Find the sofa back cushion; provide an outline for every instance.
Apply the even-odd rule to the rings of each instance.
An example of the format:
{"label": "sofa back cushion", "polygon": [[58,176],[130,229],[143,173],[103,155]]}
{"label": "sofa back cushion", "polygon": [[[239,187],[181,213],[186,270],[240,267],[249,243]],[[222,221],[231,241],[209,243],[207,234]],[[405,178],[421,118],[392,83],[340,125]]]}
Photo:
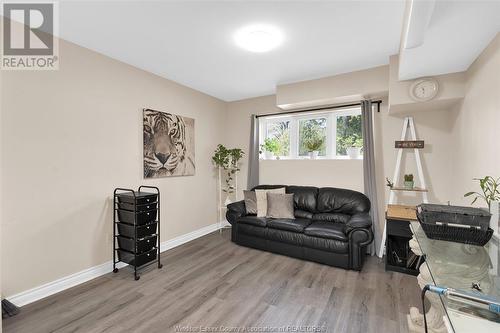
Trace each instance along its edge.
{"label": "sofa back cushion", "polygon": [[309,186],[288,186],[286,190],[287,193],[294,193],[294,206],[295,210],[299,210],[306,211],[312,213],[316,212],[318,192],[318,188]]}
{"label": "sofa back cushion", "polygon": [[348,215],[353,215],[359,213],[366,213],[370,211],[370,200],[363,194],[356,191],[345,189],[325,187],[318,190],[317,209],[318,213],[332,213]]}

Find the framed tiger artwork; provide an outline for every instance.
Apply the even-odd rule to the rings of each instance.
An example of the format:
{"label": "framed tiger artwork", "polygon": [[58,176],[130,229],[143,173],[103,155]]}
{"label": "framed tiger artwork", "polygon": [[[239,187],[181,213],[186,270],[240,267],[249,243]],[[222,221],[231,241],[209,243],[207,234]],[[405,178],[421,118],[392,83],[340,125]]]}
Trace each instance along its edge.
{"label": "framed tiger artwork", "polygon": [[175,176],[189,176],[195,174],[195,152],[194,119],[169,113],[148,109],[143,109],[143,140],[144,145],[143,149],[144,161],[144,178],[155,178]]}

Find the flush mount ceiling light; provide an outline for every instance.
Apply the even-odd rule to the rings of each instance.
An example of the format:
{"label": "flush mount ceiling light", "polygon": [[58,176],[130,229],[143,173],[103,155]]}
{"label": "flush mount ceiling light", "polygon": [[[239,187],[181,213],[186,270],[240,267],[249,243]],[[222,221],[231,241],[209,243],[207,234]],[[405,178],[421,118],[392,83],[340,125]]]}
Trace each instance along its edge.
{"label": "flush mount ceiling light", "polygon": [[279,46],[283,41],[283,35],[281,31],[272,25],[262,24],[256,24],[252,25],[246,26],[237,31],[234,36],[234,40],[238,46],[248,51],[261,53],[263,52],[267,52]]}

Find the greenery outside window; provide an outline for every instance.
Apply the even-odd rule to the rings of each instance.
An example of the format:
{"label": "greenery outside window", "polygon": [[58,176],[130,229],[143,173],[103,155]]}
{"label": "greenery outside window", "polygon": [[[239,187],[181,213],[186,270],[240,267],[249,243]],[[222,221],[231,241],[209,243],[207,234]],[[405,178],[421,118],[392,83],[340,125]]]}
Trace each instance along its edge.
{"label": "greenery outside window", "polygon": [[[318,159],[344,159],[348,158],[347,151],[349,147],[362,147],[361,109],[358,107],[356,108],[328,110],[320,113],[302,113],[279,116],[260,117],[260,144],[267,142],[272,141],[276,151],[273,155],[281,159],[308,159],[312,145],[318,152]],[[263,151],[260,158],[267,158]]]}

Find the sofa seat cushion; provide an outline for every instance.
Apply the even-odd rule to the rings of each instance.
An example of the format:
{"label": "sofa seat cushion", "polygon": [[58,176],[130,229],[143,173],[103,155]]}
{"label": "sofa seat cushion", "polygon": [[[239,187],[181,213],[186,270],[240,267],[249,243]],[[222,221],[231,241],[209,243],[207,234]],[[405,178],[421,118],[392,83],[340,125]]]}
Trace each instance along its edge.
{"label": "sofa seat cushion", "polygon": [[271,241],[282,243],[293,245],[302,246],[303,242],[304,234],[290,231],[274,229],[270,228],[266,228],[267,231],[266,234],[267,239]]}
{"label": "sofa seat cushion", "polygon": [[244,224],[252,225],[262,227],[266,227],[268,223],[269,219],[262,217],[253,216],[249,215],[250,216],[243,216],[239,218],[238,217],[237,223]]}
{"label": "sofa seat cushion", "polygon": [[310,225],[305,228],[304,233],[309,236],[331,239],[347,242],[348,238],[344,232],[344,224],[340,223],[330,222],[317,221],[313,221]]}
{"label": "sofa seat cushion", "polygon": [[312,220],[300,218],[292,219],[286,219],[282,218],[276,219],[270,218],[267,222],[267,227],[274,229],[290,231],[295,232],[299,232],[299,233],[303,232],[306,227],[311,224]]}
{"label": "sofa seat cushion", "polygon": [[303,236],[303,246],[313,249],[342,254],[348,253],[349,245],[348,241],[344,241],[333,239],[322,238],[313,236],[308,236],[304,234],[300,234]]}
{"label": "sofa seat cushion", "polygon": [[264,227],[260,227],[252,225],[246,224],[241,224],[239,225],[238,226],[238,232],[242,235],[261,238],[264,240],[267,238],[267,231],[268,229]]}

